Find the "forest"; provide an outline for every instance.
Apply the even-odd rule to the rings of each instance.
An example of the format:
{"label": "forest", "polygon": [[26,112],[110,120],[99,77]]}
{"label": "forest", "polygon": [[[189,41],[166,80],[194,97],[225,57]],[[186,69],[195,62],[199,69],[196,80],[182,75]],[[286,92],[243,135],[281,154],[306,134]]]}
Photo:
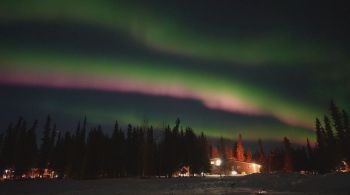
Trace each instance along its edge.
{"label": "forest", "polygon": [[261,172],[273,172],[277,171],[296,172],[302,171],[310,173],[324,173],[337,171],[342,162],[349,162],[350,156],[350,137],[349,118],[345,110],[340,110],[332,100],[329,106],[329,114],[324,115],[322,120],[316,118],[315,129],[316,143],[312,144],[306,137],[305,146],[293,146],[288,138],[284,137],[279,147],[269,151],[265,151],[262,139],[257,140],[258,148],[253,154],[249,149],[245,151],[241,134],[233,146],[230,140],[221,138],[216,142],[202,134],[197,135],[191,127],[183,128],[180,123],[180,119],[176,119],[174,126],[167,125],[163,128],[155,129],[146,122],[140,126],[129,124],[123,130],[116,120],[112,135],[107,135],[99,125],[88,130],[86,117],[82,122],[78,122],[74,131],[58,131],[56,125],[49,115],[47,118],[40,137],[37,133],[39,128],[37,119],[29,127],[26,121],[21,117],[0,134],[0,172],[8,168],[15,170],[15,175],[19,177],[35,167],[41,170],[47,169],[54,170],[60,178],[88,179],[101,178],[130,177],[146,177],[161,176],[170,177],[183,166],[188,166],[191,175],[210,172],[210,160],[213,156],[213,149],[218,147],[217,154],[224,162],[231,157],[236,160],[250,162],[255,162],[263,166]]}
{"label": "forest", "polygon": [[[340,108],[332,101],[331,101],[328,108],[328,113],[323,116],[322,121],[318,118],[315,119],[315,133],[316,141],[312,145],[307,137],[306,142],[304,146],[292,147],[291,143],[287,137],[283,137],[283,147],[277,148],[266,154],[263,149],[261,141],[259,139],[259,149],[254,155],[257,162],[262,165],[263,171],[267,172],[282,171],[292,172],[293,171],[302,171],[312,173],[326,173],[344,170],[350,161],[350,134],[349,117],[346,111]],[[349,167],[347,167],[347,171],[349,171]]]}
{"label": "forest", "polygon": [[189,166],[192,174],[209,171],[209,161],[207,140],[204,134],[196,135],[192,129],[188,126],[184,131],[180,126],[180,120],[177,119],[174,127],[167,126],[160,134],[162,140],[156,140],[155,132],[152,126],[133,126],[129,123],[125,132],[120,127],[116,121],[112,135],[110,136],[104,133],[100,125],[87,131],[87,122],[86,117],[82,123],[78,122],[75,132],[66,131],[63,135],[58,131],[50,116],[48,115],[44,128],[42,137],[40,141],[40,147],[37,146],[37,137],[36,133],[38,126],[38,121],[28,128],[25,120],[20,117],[15,125],[10,124],[6,132],[1,135],[1,156],[0,169],[10,168],[14,169],[17,176],[20,176],[33,167],[37,167],[42,170],[47,169],[55,170],[59,177],[70,178],[98,178],[146,176],[164,176],[171,177],[175,171],[185,165]]}

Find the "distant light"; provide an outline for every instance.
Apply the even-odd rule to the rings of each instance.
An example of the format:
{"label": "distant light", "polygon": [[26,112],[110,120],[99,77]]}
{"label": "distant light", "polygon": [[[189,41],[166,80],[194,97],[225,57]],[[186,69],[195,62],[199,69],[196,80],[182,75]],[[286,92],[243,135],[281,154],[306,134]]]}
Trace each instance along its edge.
{"label": "distant light", "polygon": [[253,172],[256,172],[256,167],[258,166],[254,163],[252,164],[253,170]]}
{"label": "distant light", "polygon": [[222,162],[221,159],[217,159],[215,162],[216,167],[217,166],[220,166]]}
{"label": "distant light", "polygon": [[232,175],[237,175],[237,172],[236,171],[232,171],[231,174]]}
{"label": "distant light", "polygon": [[252,168],[254,173],[255,172],[256,174],[256,172],[260,172],[261,165],[254,163],[252,163]]}
{"label": "distant light", "polygon": [[267,191],[263,190],[260,190],[256,193],[259,194],[267,194]]}

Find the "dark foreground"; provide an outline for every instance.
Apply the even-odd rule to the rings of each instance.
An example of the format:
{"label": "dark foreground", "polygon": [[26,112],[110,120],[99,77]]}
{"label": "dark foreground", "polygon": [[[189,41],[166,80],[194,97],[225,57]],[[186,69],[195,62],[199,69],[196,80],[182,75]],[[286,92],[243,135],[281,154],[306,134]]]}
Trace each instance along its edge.
{"label": "dark foreground", "polygon": [[138,179],[134,178],[118,179],[84,180],[37,180],[15,181],[0,182],[0,194],[10,195],[31,194],[35,195],[46,194],[78,195],[82,194],[87,195],[118,194],[350,194],[350,174],[334,174],[311,176],[313,175],[288,174],[280,173],[278,174],[259,174],[246,176],[236,177],[215,178],[211,177],[201,178],[184,178],[158,179],[154,178],[150,179]]}

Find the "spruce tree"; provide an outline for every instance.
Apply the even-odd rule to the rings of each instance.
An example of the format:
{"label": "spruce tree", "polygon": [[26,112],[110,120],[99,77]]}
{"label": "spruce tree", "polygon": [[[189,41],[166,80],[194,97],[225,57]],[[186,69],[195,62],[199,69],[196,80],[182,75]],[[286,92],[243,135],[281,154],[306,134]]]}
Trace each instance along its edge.
{"label": "spruce tree", "polygon": [[3,170],[4,168],[4,161],[3,150],[4,134],[2,133],[0,133],[0,170]]}
{"label": "spruce tree", "polygon": [[15,174],[18,176],[22,175],[26,170],[27,167],[25,166],[28,166],[26,160],[27,155],[26,150],[26,129],[27,129],[25,120],[21,119],[17,126],[16,127],[16,134],[14,154],[14,168],[16,169]]}
{"label": "spruce tree", "polygon": [[44,128],[43,135],[41,139],[40,153],[39,166],[41,168],[46,168],[48,164],[50,149],[51,149],[50,146],[51,141],[50,137],[52,129],[51,128],[51,117],[47,115],[47,119]]}
{"label": "spruce tree", "polygon": [[27,139],[26,144],[26,151],[28,158],[28,167],[31,168],[37,167],[37,161],[36,163],[37,158],[37,154],[38,150],[37,145],[37,138],[36,131],[38,124],[38,120],[35,120],[31,128],[27,131],[26,135]]}
{"label": "spruce tree", "polygon": [[318,150],[323,151],[325,146],[325,133],[321,123],[319,119],[317,117],[316,119],[315,127],[316,129],[316,134],[317,144]]}
{"label": "spruce tree", "polygon": [[112,144],[112,164],[113,176],[115,177],[119,177],[123,175],[124,163],[124,150],[125,145],[124,134],[120,128],[119,127],[118,121],[116,121],[115,124],[113,133],[111,138]]}
{"label": "spruce tree", "polygon": [[246,155],[246,162],[252,162],[252,153],[250,149],[248,149]]}
{"label": "spruce tree", "polygon": [[307,169],[308,171],[315,170],[314,163],[315,157],[314,152],[311,146],[309,139],[307,137],[307,154],[308,164]]}
{"label": "spruce tree", "polygon": [[2,159],[0,159],[1,160],[3,161],[3,167],[6,168],[10,167],[13,162],[14,143],[14,138],[13,127],[12,123],[10,123],[4,135],[3,141],[2,152]]}
{"label": "spruce tree", "polygon": [[345,148],[346,142],[345,137],[345,133],[342,120],[342,116],[340,112],[338,107],[335,104],[333,100],[332,100],[330,104],[330,108],[329,108],[331,115],[331,117],[333,122],[333,126],[334,126],[337,133],[337,137],[339,141],[341,148]]}
{"label": "spruce tree", "polygon": [[58,132],[57,139],[56,143],[54,147],[52,161],[52,166],[53,170],[55,170],[61,178],[64,176],[64,167],[65,161],[64,144],[64,139],[60,132]]}
{"label": "spruce tree", "polygon": [[145,162],[145,172],[146,176],[154,175],[155,173],[155,152],[155,146],[153,132],[153,128],[152,126],[147,129],[146,139],[145,148],[144,153],[145,151],[145,159],[146,157],[144,164]]}
{"label": "spruce tree", "polygon": [[[62,174],[66,177],[72,177],[73,168],[74,154],[72,151],[73,141],[73,137],[69,131],[65,132],[63,143],[64,159],[63,163],[64,169],[64,173]],[[85,156],[84,157],[85,159]],[[83,166],[82,167],[83,169]]]}
{"label": "spruce tree", "polygon": [[206,173],[210,171],[210,167],[209,150],[208,143],[207,139],[204,134],[203,132],[202,132],[198,140],[199,144],[199,151],[198,151],[200,155],[199,170],[200,174],[202,172]]}
{"label": "spruce tree", "polygon": [[325,154],[327,157],[327,161],[325,162],[327,167],[327,170],[330,170],[335,167],[337,162],[339,158],[339,154],[338,149],[336,144],[336,140],[334,135],[333,132],[330,120],[329,119],[327,116],[324,116],[324,120],[325,136],[326,146],[325,150]]}
{"label": "spruce tree", "polygon": [[283,170],[287,172],[289,172],[293,171],[292,158],[291,149],[291,145],[289,139],[286,137],[285,136],[283,140],[284,150],[283,166]]}
{"label": "spruce tree", "polygon": [[260,138],[258,141],[259,152],[258,155],[259,153],[258,159],[258,163],[262,165],[262,171],[267,171],[267,160],[264,150],[263,146],[262,141]]}
{"label": "spruce tree", "polygon": [[245,161],[244,150],[242,136],[243,135],[239,134],[237,143],[236,156],[238,161]]}
{"label": "spruce tree", "polygon": [[344,149],[343,147],[344,155],[345,153],[345,158],[349,164],[350,162],[350,129],[349,118],[346,111],[344,110],[342,110],[342,114],[344,129],[345,133],[346,145]]}

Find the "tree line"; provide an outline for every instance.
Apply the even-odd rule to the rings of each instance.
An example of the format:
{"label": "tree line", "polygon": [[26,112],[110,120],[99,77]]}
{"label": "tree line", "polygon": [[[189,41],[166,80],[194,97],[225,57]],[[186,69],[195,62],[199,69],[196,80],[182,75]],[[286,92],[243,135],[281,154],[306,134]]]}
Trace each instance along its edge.
{"label": "tree line", "polygon": [[[145,124],[141,126],[134,126],[130,123],[124,131],[116,121],[113,131],[111,135],[104,133],[100,125],[87,130],[87,122],[86,117],[82,123],[78,122],[77,126],[73,132],[67,131],[66,132],[58,131],[56,126],[49,115],[45,123],[41,139],[37,140],[38,121],[36,120],[31,127],[28,127],[26,122],[21,116],[15,124],[10,124],[6,131],[0,135],[0,171],[9,168],[14,169],[17,176],[20,176],[35,166],[41,170],[48,169],[54,170],[58,173],[59,177],[72,178],[100,178],[123,177],[135,177],[164,176],[171,177],[174,172],[185,166],[189,167],[190,174],[199,174],[203,172],[208,172],[210,167],[207,137],[203,133],[196,135],[190,126],[184,129],[180,126],[180,120],[176,119],[174,127],[166,126],[164,129],[154,130],[152,126]],[[155,134],[159,134],[158,138]]]}
{"label": "tree line", "polygon": [[346,111],[340,108],[331,100],[328,110],[328,114],[323,115],[322,121],[318,118],[315,119],[315,132],[316,142],[313,146],[307,137],[305,146],[297,147],[292,147],[291,143],[287,137],[284,137],[282,147],[278,147],[266,154],[263,148],[261,139],[258,143],[259,148],[252,157],[260,164],[262,164],[262,171],[268,172],[279,171],[285,171],[289,172],[294,171],[303,171],[321,173],[325,173],[339,171],[339,168],[344,165],[344,162],[348,164],[350,163],[350,134],[349,117]]}
{"label": "tree line", "polygon": [[314,146],[307,138],[305,146],[293,147],[289,139],[284,137],[280,146],[269,151],[265,151],[262,140],[258,140],[258,149],[253,153],[244,149],[242,136],[239,134],[237,142],[229,144],[228,140],[220,137],[215,156],[214,144],[210,143],[204,134],[196,135],[190,127],[183,129],[178,118],[173,126],[168,125],[161,129],[154,129],[146,123],[140,126],[128,124],[126,129],[122,129],[116,120],[112,135],[105,134],[100,125],[92,128],[88,131],[86,118],[77,124],[75,131],[59,131],[49,115],[47,118],[41,138],[37,140],[38,121],[36,120],[30,127],[21,116],[15,124],[10,124],[6,131],[0,134],[0,170],[7,168],[16,169],[15,174],[20,175],[34,167],[42,169],[48,168],[57,171],[60,177],[75,178],[93,178],[149,176],[164,176],[171,177],[173,173],[185,166],[189,168],[191,175],[210,172],[210,158],[219,157],[223,160],[223,169],[231,169],[231,167],[225,167],[225,161],[231,159],[248,162],[254,162],[262,165],[261,172],[287,171],[285,172],[301,171],[325,173],[338,170],[341,161],[350,163],[350,135],[349,118],[345,110],[339,109],[332,100],[329,106],[329,114],[324,115],[323,119],[316,118],[315,125],[316,142]]}

